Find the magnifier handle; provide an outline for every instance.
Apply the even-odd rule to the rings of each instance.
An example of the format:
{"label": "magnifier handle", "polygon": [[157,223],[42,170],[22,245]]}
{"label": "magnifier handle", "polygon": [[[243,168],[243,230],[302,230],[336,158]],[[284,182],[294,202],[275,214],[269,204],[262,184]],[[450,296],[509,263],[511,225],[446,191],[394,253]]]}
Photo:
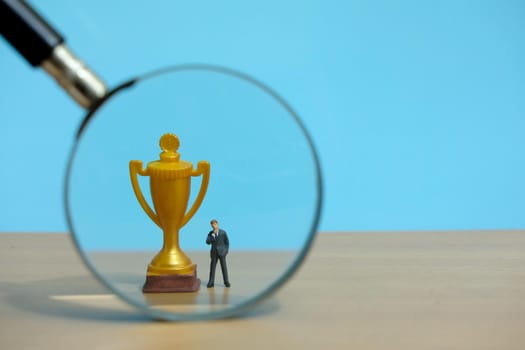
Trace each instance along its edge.
{"label": "magnifier handle", "polygon": [[142,161],[136,160],[132,160],[129,164],[130,176],[133,189],[136,197],[138,201],[142,208],[154,223],[162,229],[159,220],[157,216],[148,204],[141,191],[140,186],[138,182],[137,174],[144,176],[148,175],[147,169],[142,170]]}
{"label": "magnifier handle", "polygon": [[11,45],[33,66],[38,66],[46,59],[50,56],[54,48],[64,42],[64,38],[51,27],[26,3],[22,1],[8,0],[0,0],[0,32]]}
{"label": "magnifier handle", "polygon": [[191,219],[196,212],[200,206],[203,200],[207,190],[209,182],[210,170],[210,166],[209,162],[205,161],[199,161],[198,165],[196,170],[193,170],[191,176],[198,176],[202,175],[203,176],[200,189],[198,194],[192,206],[185,216],[184,216],[182,221],[181,228]]}
{"label": "magnifier handle", "polygon": [[40,66],[57,81],[60,86],[80,105],[84,108],[91,109],[106,95],[107,90],[104,83],[81,61],[71,53],[64,43],[64,38],[56,31],[27,3],[21,0],[0,0],[0,34],[34,67]]}

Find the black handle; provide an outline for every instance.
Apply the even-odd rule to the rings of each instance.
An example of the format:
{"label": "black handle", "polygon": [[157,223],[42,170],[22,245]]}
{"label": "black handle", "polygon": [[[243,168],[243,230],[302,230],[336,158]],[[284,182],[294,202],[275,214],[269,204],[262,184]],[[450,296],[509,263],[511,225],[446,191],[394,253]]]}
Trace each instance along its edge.
{"label": "black handle", "polygon": [[54,48],[64,42],[64,38],[58,33],[38,14],[24,1],[20,0],[0,0],[0,32],[11,45],[33,66],[38,66],[46,59],[50,56]]}

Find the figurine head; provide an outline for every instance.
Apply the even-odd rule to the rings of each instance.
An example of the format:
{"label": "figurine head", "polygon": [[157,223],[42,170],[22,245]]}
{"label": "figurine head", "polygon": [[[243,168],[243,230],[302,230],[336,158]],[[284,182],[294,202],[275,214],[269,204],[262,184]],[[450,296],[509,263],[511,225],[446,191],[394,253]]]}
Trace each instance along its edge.
{"label": "figurine head", "polygon": [[211,225],[214,230],[214,231],[218,230],[219,227],[218,222],[216,219],[212,219],[210,222]]}

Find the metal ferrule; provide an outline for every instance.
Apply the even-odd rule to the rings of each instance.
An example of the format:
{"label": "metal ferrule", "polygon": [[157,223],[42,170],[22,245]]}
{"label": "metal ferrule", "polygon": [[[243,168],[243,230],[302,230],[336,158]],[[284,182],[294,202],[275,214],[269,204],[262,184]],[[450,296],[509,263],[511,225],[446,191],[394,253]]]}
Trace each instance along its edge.
{"label": "metal ferrule", "polygon": [[50,57],[46,60],[42,62],[42,68],[49,73],[68,94],[80,105],[84,108],[89,109],[93,107],[106,93],[107,89],[103,81],[99,78],[80,60],[72,54],[66,46],[62,44],[55,47]]}

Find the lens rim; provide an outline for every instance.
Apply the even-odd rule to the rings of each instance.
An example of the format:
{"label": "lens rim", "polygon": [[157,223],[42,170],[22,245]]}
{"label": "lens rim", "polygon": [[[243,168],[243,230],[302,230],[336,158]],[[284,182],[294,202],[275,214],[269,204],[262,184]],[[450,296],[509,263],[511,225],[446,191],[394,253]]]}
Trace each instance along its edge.
{"label": "lens rim", "polygon": [[[63,198],[67,224],[75,247],[83,262],[90,272],[107,288],[124,301],[137,309],[142,313],[154,319],[169,321],[189,321],[217,319],[230,317],[242,314],[274,293],[288,281],[296,272],[306,257],[314,241],[321,216],[323,201],[323,181],[319,156],[311,136],[299,116],[287,101],[267,85],[247,74],[227,67],[207,64],[192,63],[175,65],[164,67],[125,81],[109,91],[96,105],[91,108],[83,119],[76,134],[68,159],[65,176]],[[94,267],[84,252],[77,237],[71,211],[69,198],[71,174],[77,149],[80,143],[84,130],[96,115],[97,111],[118,93],[142,81],[166,74],[172,74],[182,71],[209,71],[234,77],[249,83],[273,97],[292,117],[306,139],[314,161],[317,199],[315,204],[314,217],[305,242],[293,261],[280,276],[267,287],[253,297],[236,305],[222,310],[205,313],[180,314],[147,307],[127,296],[116,288]]]}

